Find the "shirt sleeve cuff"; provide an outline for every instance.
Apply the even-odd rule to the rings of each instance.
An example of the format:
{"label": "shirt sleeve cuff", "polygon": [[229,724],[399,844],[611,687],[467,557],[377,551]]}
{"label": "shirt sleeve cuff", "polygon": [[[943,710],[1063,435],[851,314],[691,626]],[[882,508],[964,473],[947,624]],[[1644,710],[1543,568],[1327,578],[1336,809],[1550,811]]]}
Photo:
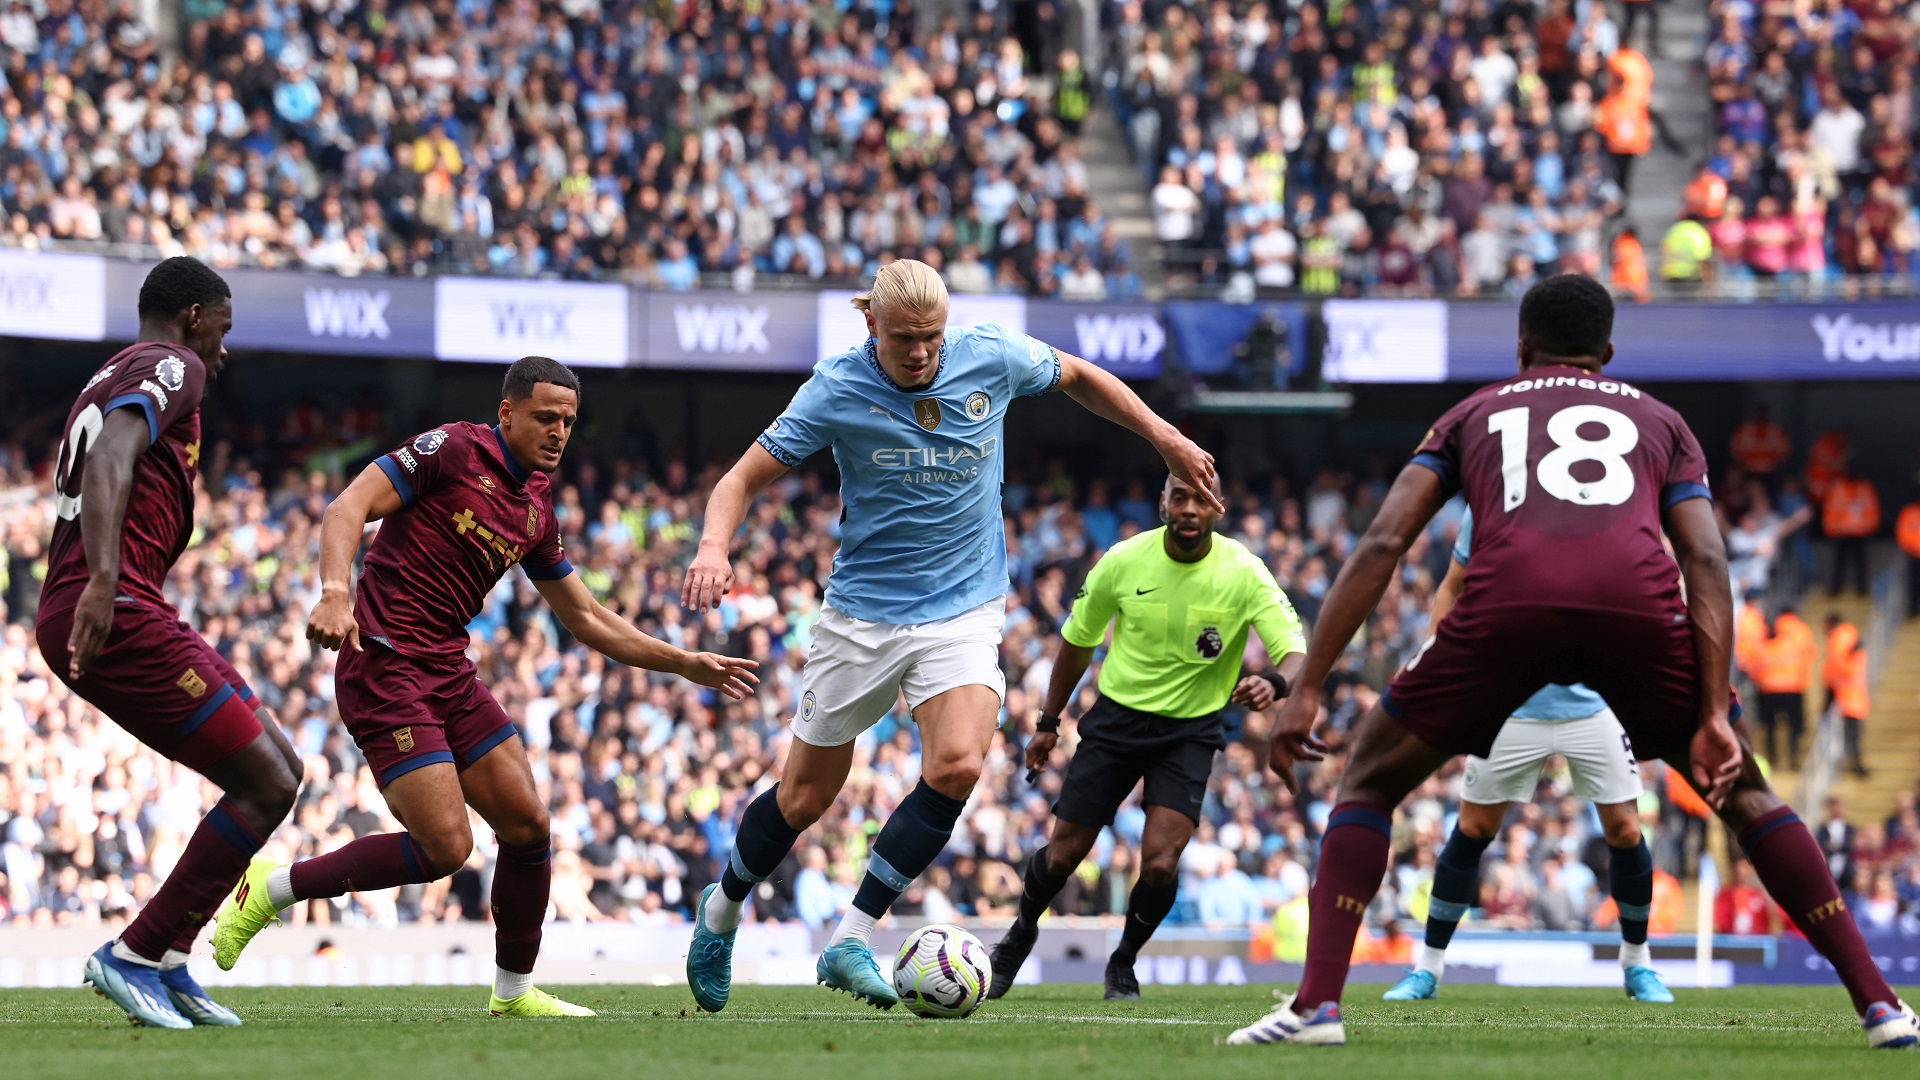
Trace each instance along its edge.
{"label": "shirt sleeve cuff", "polygon": [[1699,498],[1711,500],[1711,494],[1706,485],[1696,482],[1682,482],[1668,485],[1662,492],[1661,507],[1665,510],[1690,499]]}
{"label": "shirt sleeve cuff", "polygon": [[142,409],[148,424],[150,434],[149,445],[157,441],[160,433],[158,419],[152,400],[144,394],[134,393],[127,393],[114,398],[107,402],[103,410],[103,415],[123,406],[137,405]]}
{"label": "shirt sleeve cuff", "polygon": [[523,562],[522,567],[530,579],[538,581],[546,581],[561,580],[574,573],[574,569],[566,559],[562,558],[559,562],[543,567],[536,567]]}
{"label": "shirt sleeve cuff", "polygon": [[1044,388],[1032,392],[1023,396],[1030,397],[1036,397],[1043,396],[1052,392],[1057,388],[1061,378],[1061,365],[1057,352],[1048,344],[1041,342],[1048,350],[1048,354],[1051,364],[1051,377],[1047,384]]}
{"label": "shirt sleeve cuff", "polygon": [[763,432],[757,439],[758,443],[770,454],[783,464],[789,467],[796,467],[801,464],[803,458],[793,453],[775,440],[769,435]]}
{"label": "shirt sleeve cuff", "polygon": [[375,461],[389,479],[392,485],[401,498],[404,506],[414,501],[415,494],[403,467],[390,455],[384,455]]}
{"label": "shirt sleeve cuff", "polygon": [[1421,466],[1430,470],[1439,475],[1445,493],[1449,498],[1459,490],[1457,471],[1453,464],[1437,454],[1429,452],[1416,453],[1409,464]]}

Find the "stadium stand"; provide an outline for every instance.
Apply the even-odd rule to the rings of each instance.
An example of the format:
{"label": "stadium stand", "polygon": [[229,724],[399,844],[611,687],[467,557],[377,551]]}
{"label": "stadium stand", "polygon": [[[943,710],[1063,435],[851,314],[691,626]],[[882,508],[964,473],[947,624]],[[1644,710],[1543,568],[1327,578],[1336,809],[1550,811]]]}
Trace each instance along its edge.
{"label": "stadium stand", "polygon": [[1908,289],[1920,224],[1915,217],[1914,13],[1911,5],[1880,1],[1847,5],[1833,0],[1787,10],[1716,0],[1706,58],[1711,100],[1715,106],[1715,142],[1685,197],[1680,220],[1668,234],[1678,265],[1670,277],[1705,283],[1728,295],[1749,295],[1761,288],[1811,295],[1839,292],[1846,295]]}
{"label": "stadium stand", "polygon": [[691,288],[701,275],[771,274],[852,282],[895,253],[956,267],[956,289],[1102,298],[1137,290],[1130,253],[1089,197],[1077,134],[1092,97],[1086,72],[1060,38],[1064,20],[948,16],[928,25],[907,0],[862,4],[721,4],[696,10],[630,3],[370,3],[356,6],[188,4],[186,59],[163,64],[126,6],[109,10],[102,0],[49,0],[37,21],[16,9],[0,30],[8,132],[0,156],[0,197],[10,214],[4,243],[101,242],[144,254],[193,254],[218,267],[253,265],[408,275],[441,272],[618,280],[672,289]]}

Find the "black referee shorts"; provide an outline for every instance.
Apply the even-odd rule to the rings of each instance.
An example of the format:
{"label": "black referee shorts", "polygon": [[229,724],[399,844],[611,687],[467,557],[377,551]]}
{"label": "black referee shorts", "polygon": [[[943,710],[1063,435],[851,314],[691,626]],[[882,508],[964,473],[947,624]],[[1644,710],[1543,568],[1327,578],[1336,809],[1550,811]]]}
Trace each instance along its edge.
{"label": "black referee shorts", "polygon": [[1102,697],[1080,720],[1078,748],[1069,766],[1054,813],[1061,820],[1096,828],[1110,825],[1119,807],[1143,778],[1145,805],[1169,807],[1198,822],[1215,753],[1225,747],[1224,726],[1219,713],[1183,720],[1131,709]]}

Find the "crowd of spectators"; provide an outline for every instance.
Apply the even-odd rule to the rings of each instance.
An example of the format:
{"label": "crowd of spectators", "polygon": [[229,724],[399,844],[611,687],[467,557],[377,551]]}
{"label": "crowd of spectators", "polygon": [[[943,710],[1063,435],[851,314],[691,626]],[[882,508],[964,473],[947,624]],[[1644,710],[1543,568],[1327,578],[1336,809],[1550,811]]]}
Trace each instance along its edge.
{"label": "crowd of spectators", "polygon": [[774,273],[852,282],[893,256],[913,256],[952,270],[954,289],[1095,297],[1138,290],[1128,251],[1089,195],[1077,137],[1092,85],[1047,2],[943,18],[928,32],[910,0],[726,2],[677,6],[626,0],[366,0],[360,3],[186,3],[183,55],[163,55],[127,0],[34,0],[0,17],[0,202],[7,216],[0,243],[22,246],[98,241],[159,255],[192,254],[215,266],[301,267],[349,274],[446,272],[616,280],[669,289],[693,288],[704,274]]}
{"label": "crowd of spectators", "polygon": [[[695,617],[679,607],[678,589],[718,467],[594,458],[579,449],[556,496],[569,554],[589,588],[648,631],[690,648],[748,654],[763,663],[760,693],[735,704],[678,680],[613,666],[570,641],[520,574],[504,578],[471,628],[479,672],[521,727],[556,828],[555,915],[569,921],[674,919],[717,873],[744,801],[776,779],[806,646],[838,535],[839,499],[816,472],[793,472],[755,504],[737,545],[738,587],[719,611]],[[0,518],[9,551],[0,586],[6,612],[0,664],[0,918],[31,925],[125,919],[166,873],[217,790],[143,747],[50,675],[30,633],[45,547],[55,518],[46,457],[17,445],[0,447]],[[204,459],[195,538],[168,583],[169,595],[277,713],[306,764],[300,805],[268,846],[278,858],[307,857],[394,823],[334,707],[333,656],[307,643],[303,620],[317,594],[317,521],[341,477],[268,466],[269,453],[219,442]],[[903,917],[1005,916],[1019,888],[1017,867],[1041,842],[1072,734],[1037,786],[1026,784],[1018,750],[1030,734],[1071,598],[1092,561],[1117,539],[1157,524],[1157,477],[1080,483],[1057,461],[1012,469],[1005,491],[1012,585],[1002,658],[1008,681],[1003,732],[946,857],[907,894]],[[1303,896],[1344,756],[1303,772],[1297,799],[1264,771],[1267,715],[1235,713],[1184,873],[1176,921],[1224,926],[1260,925]],[[1221,530],[1261,553],[1308,621],[1384,493],[1386,470],[1359,475],[1233,477]],[[917,778],[916,730],[900,709],[862,738],[847,792],[755,902],[759,916],[825,924],[849,903],[873,833]],[[1336,746],[1426,631],[1430,590],[1443,572],[1456,518],[1449,510],[1418,543],[1376,615],[1340,665],[1327,705]],[[1530,903],[1555,880],[1572,890],[1568,917],[1584,924],[1598,915],[1593,880],[1574,869],[1600,840],[1590,812],[1559,800],[1561,776],[1494,853],[1525,876],[1513,885]],[[467,869],[438,884],[302,904],[290,918],[361,923],[486,917],[485,883],[495,848],[477,819],[478,845]],[[1402,862],[1378,910],[1383,922],[1422,912],[1421,888],[1457,800],[1457,769],[1428,784],[1403,817]],[[1123,912],[1145,816],[1131,803],[1058,904],[1064,914],[1116,917]],[[1097,662],[1069,715],[1091,702]],[[1688,865],[1663,844],[1662,866]],[[1489,909],[1519,919],[1505,900]]]}
{"label": "crowd of spectators", "polygon": [[1669,237],[1681,264],[1668,276],[1685,281],[1711,277],[1723,287],[1745,287],[1756,279],[1814,292],[1846,279],[1910,276],[1920,232],[1916,195],[1916,64],[1920,62],[1920,8],[1891,0],[1822,0],[1790,5],[1760,5],[1737,0],[1715,0],[1706,59],[1716,116],[1716,143],[1686,197],[1682,222]]}
{"label": "crowd of spectators", "polygon": [[1600,272],[1611,222],[1623,209],[1628,171],[1600,125],[1612,93],[1650,85],[1652,71],[1641,54],[1627,48],[1606,0],[1464,4],[1422,9],[1403,5],[1218,3],[1193,7],[1125,0],[1110,32],[1118,114],[1148,177],[1158,236],[1178,267],[1201,280],[1327,294],[1473,295],[1523,291],[1536,277],[1559,271]]}

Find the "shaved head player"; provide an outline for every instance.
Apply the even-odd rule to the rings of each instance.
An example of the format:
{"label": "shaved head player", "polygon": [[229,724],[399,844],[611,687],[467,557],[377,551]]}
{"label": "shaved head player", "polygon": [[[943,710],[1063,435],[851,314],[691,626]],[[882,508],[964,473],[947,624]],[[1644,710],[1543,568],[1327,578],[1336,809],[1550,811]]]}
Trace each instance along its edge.
{"label": "shaved head player", "polygon": [[217,377],[227,361],[223,340],[234,323],[229,288],[218,274],[192,258],[175,257],[153,268],[139,292],[140,341],[115,355],[88,380],[70,412],[55,473],[57,517],[35,628],[39,647],[50,668],[81,696],[156,751],[203,774],[225,795],[202,821],[167,879],[121,936],[87,958],[84,979],[137,1023],[162,1028],[241,1024],[237,1015],[210,1000],[187,972],[187,955],[198,933],[271,832],[285,819],[297,794],[299,764],[293,750],[247,684],[164,600],[162,584],[193,532],[194,484],[202,441],[199,409],[205,384]]}
{"label": "shaved head player", "polygon": [[[675,674],[739,700],[757,684],[753,661],[681,650],[642,633],[595,600],[565,558],[549,486],[578,416],[580,384],[572,371],[550,358],[527,357],[513,363],[505,378],[495,426],[456,422],[424,433],[372,463],[327,509],[321,535],[322,596],[309,617],[308,637],[325,648],[342,650],[335,677],[341,715],[406,832],[369,835],[316,858],[288,865],[256,859],[220,916],[214,937],[216,963],[230,970],[249,941],[283,908],[297,901],[434,881],[461,868],[473,848],[468,806],[491,825],[501,846],[490,895],[496,935],[496,975],[489,1009],[493,1016],[589,1016],[593,1013],[531,986],[551,883],[550,823],[516,727],[477,676],[466,628],[503,574],[521,566],[574,639],[621,664]],[[355,599],[347,585],[366,522],[386,519],[368,552]]]}
{"label": "shaved head player", "polygon": [[1725,549],[1713,514],[1700,444],[1677,413],[1636,388],[1601,375],[1612,354],[1612,296],[1591,278],[1569,274],[1545,279],[1529,289],[1519,309],[1518,375],[1482,388],[1444,415],[1424,439],[1325,599],[1300,683],[1275,720],[1270,764],[1291,787],[1294,762],[1319,759],[1324,748],[1311,733],[1329,670],[1381,596],[1410,544],[1447,499],[1462,491],[1474,516],[1473,557],[1458,601],[1360,724],[1324,836],[1311,901],[1305,974],[1297,992],[1266,1017],[1231,1034],[1229,1043],[1342,1044],[1346,1038],[1339,1008],[1356,932],[1388,866],[1391,815],[1406,795],[1455,754],[1486,757],[1507,718],[1544,685],[1584,683],[1613,706],[1640,759],[1662,759],[1692,781],[1736,836],[1764,885],[1814,947],[1835,966],[1873,1047],[1915,1045],[1916,1016],[1892,991],[1869,954],[1811,833],[1771,790],[1755,761],[1729,688],[1732,609]]}

